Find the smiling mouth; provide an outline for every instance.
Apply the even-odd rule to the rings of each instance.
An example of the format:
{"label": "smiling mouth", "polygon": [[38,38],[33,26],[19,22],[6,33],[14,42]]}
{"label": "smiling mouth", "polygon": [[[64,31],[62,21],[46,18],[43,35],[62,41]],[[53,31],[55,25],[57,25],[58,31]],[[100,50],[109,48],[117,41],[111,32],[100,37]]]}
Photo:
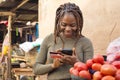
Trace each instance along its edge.
{"label": "smiling mouth", "polygon": [[71,37],[72,36],[72,32],[64,32],[64,35],[67,37]]}

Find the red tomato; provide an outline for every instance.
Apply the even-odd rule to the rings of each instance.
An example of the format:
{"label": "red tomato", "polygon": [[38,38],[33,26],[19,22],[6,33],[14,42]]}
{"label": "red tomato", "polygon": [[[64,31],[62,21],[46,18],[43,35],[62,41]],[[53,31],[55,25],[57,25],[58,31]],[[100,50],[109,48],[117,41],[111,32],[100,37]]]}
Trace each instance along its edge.
{"label": "red tomato", "polygon": [[115,80],[115,77],[108,75],[109,76],[105,76],[100,80]]}
{"label": "red tomato", "polygon": [[94,63],[92,66],[92,69],[96,71],[100,71],[102,64],[98,63]]}
{"label": "red tomato", "polygon": [[113,65],[118,69],[120,69],[120,61],[115,61],[111,63],[113,64],[111,65]]}
{"label": "red tomato", "polygon": [[71,67],[69,70],[69,71],[72,75],[72,71],[74,70],[74,67]]}
{"label": "red tomato", "polygon": [[116,74],[115,76],[115,80],[120,80],[120,74]]}
{"label": "red tomato", "polygon": [[105,75],[115,75],[115,74],[117,70],[118,69],[114,66],[109,64],[105,64],[101,66],[101,68],[100,72]]}
{"label": "red tomato", "polygon": [[88,59],[86,62],[87,67],[90,68],[92,67],[93,61],[92,59]]}
{"label": "red tomato", "polygon": [[79,76],[79,71],[75,69],[73,69],[71,73],[72,74],[76,76]]}
{"label": "red tomato", "polygon": [[76,62],[74,65],[74,68],[78,70],[79,71],[84,70],[88,70],[87,65],[84,63],[80,62]]}
{"label": "red tomato", "polygon": [[83,70],[79,72],[79,76],[82,78],[84,78],[88,80],[91,80],[91,75],[88,71],[84,70]]}
{"label": "red tomato", "polygon": [[83,62],[76,62],[74,65],[75,70],[76,69],[78,65],[82,63]]}
{"label": "red tomato", "polygon": [[109,62],[108,61],[104,61],[104,64],[109,64]]}
{"label": "red tomato", "polygon": [[116,74],[120,74],[120,69],[118,69],[116,73]]}
{"label": "red tomato", "polygon": [[96,71],[93,75],[93,80],[101,80],[103,76],[100,71]]}
{"label": "red tomato", "polygon": [[104,62],[104,57],[102,55],[98,54],[97,54],[93,56],[93,62],[98,63],[99,63],[103,64]]}
{"label": "red tomato", "polygon": [[120,69],[118,69],[116,73],[115,78],[116,80],[120,80]]}

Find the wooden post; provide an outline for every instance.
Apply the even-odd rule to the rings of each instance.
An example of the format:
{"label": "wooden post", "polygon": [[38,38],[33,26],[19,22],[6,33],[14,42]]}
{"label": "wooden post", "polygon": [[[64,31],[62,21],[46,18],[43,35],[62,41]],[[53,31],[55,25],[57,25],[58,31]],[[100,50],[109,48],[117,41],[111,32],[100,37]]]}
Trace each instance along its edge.
{"label": "wooden post", "polygon": [[8,32],[9,44],[8,56],[7,63],[8,61],[7,67],[8,71],[7,69],[7,80],[12,80],[11,77],[11,29],[12,31],[11,26],[11,21],[12,23],[11,19],[12,21],[12,16],[10,14],[8,17]]}
{"label": "wooden post", "polygon": [[16,14],[12,12],[0,12],[0,16],[8,16],[8,37],[9,41],[8,39],[9,43],[8,41],[9,46],[8,44],[9,48],[8,50],[7,59],[4,61],[7,61],[6,67],[7,69],[5,71],[6,75],[2,75],[5,77],[5,80],[12,80],[11,77],[11,31],[12,29],[11,28],[12,16],[15,16]]}

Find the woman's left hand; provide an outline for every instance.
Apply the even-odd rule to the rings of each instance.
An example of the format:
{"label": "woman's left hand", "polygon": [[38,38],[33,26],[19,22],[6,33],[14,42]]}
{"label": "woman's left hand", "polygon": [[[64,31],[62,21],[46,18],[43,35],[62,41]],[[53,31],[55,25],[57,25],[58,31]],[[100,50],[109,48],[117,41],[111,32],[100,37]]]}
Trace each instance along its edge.
{"label": "woman's left hand", "polygon": [[74,65],[74,63],[78,61],[77,57],[73,55],[74,56],[64,55],[65,56],[61,58],[60,61],[61,62],[67,64]]}

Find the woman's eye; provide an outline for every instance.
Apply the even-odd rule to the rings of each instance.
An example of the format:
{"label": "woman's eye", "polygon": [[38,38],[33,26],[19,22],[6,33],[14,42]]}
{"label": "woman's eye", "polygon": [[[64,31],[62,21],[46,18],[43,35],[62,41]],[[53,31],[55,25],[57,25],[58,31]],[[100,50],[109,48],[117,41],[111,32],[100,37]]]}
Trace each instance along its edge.
{"label": "woman's eye", "polygon": [[61,23],[61,26],[66,27],[66,26],[75,27],[76,25],[76,23],[69,24],[63,23]]}
{"label": "woman's eye", "polygon": [[70,25],[71,27],[75,27],[77,25],[75,23]]}
{"label": "woman's eye", "polygon": [[65,23],[61,23],[61,26],[66,26],[66,24]]}

